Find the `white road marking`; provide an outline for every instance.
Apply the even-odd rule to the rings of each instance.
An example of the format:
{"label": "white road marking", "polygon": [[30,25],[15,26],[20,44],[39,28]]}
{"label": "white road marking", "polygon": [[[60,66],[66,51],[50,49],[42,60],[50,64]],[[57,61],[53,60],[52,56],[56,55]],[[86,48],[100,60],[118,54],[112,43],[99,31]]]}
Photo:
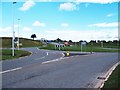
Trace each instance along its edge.
{"label": "white road marking", "polygon": [[101,76],[107,78],[105,80],[101,80],[96,84],[94,88],[103,88],[103,87],[105,83],[105,81],[107,81],[110,76],[115,69],[120,63],[120,60],[119,62],[112,66],[106,73],[104,73],[106,74]]}
{"label": "white road marking", "polygon": [[62,57],[66,56],[64,55],[66,54],[62,53]]}
{"label": "white road marking", "polygon": [[37,50],[40,50],[38,47]]}
{"label": "white road marking", "polygon": [[18,70],[22,69],[22,67],[17,68],[13,69],[12,69],[0,72],[0,74],[6,73]]}
{"label": "white road marking", "polygon": [[48,52],[46,52],[47,54],[48,56]]}
{"label": "white road marking", "polygon": [[39,60],[45,58],[45,56],[40,58],[35,59],[35,60]]}
{"label": "white road marking", "polygon": [[41,59],[42,59],[46,57],[41,57]]}
{"label": "white road marking", "polygon": [[45,64],[58,61],[64,58],[60,58],[58,59],[52,60],[43,62],[40,64]]}

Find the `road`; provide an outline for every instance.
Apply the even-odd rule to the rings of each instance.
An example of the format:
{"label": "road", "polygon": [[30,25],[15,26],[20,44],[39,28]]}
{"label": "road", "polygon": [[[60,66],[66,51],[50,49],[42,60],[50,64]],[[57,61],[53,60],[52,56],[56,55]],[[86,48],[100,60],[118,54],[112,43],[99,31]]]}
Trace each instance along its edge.
{"label": "road", "polygon": [[2,69],[3,71],[16,68],[24,66],[31,64],[37,63],[41,63],[47,61],[55,59],[62,57],[63,57],[63,54],[58,52],[51,51],[47,50],[42,50],[35,48],[23,48],[20,50],[25,50],[30,52],[33,54],[28,57],[21,58],[14,60],[7,60],[2,62]]}
{"label": "road", "polygon": [[[104,73],[113,65],[118,62],[118,54],[116,53],[97,53],[86,55],[80,55],[69,57],[67,57],[63,58],[62,52],[58,52],[42,50],[38,50],[34,48],[28,48],[28,50],[33,52],[33,55],[32,55],[28,57],[22,58],[19,60],[15,60],[3,62],[3,71],[6,70],[8,70],[8,72],[4,72],[2,73],[3,83],[3,88],[84,88],[91,87],[93,88],[98,81],[97,77],[98,77],[103,73]],[[13,71],[9,71],[8,69],[13,69]],[[13,68],[20,68],[14,70]],[[46,58],[41,58],[44,57]]]}

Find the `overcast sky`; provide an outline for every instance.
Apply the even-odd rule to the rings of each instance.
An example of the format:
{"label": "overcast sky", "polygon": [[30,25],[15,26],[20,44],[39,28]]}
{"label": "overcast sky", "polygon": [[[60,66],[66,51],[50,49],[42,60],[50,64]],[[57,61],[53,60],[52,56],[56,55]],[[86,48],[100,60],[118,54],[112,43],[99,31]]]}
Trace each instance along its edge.
{"label": "overcast sky", "polygon": [[[44,38],[49,40],[59,38],[65,40],[70,40],[75,41],[86,40],[88,41],[92,39],[93,40],[113,40],[118,38],[118,0],[76,0],[69,2],[71,0],[63,0],[63,2],[58,2],[59,0],[53,2],[53,0],[25,0],[21,0],[24,2],[18,2],[13,6],[14,8],[14,22],[15,34],[16,38],[18,35],[18,31],[17,33],[18,27],[18,17],[20,20],[20,26],[19,24],[20,32],[20,37],[29,38],[30,38],[31,34],[36,34],[38,39]],[[2,2],[2,27],[0,24],[0,37],[12,37],[12,2],[9,2],[5,1],[7,2]]]}

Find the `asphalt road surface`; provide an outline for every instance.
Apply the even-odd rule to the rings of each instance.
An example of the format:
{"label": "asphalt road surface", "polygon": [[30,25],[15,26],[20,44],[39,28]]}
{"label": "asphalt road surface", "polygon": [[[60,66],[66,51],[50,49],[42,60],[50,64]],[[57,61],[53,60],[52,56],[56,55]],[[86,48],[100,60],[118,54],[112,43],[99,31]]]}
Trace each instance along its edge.
{"label": "asphalt road surface", "polygon": [[63,57],[63,56],[62,52],[55,51],[57,52],[44,50],[39,50],[35,48],[28,48],[27,50],[31,51],[34,53],[31,56],[15,60],[8,61],[4,61],[3,64],[3,72],[1,72],[2,76],[2,83],[3,88],[84,88],[91,87],[93,88],[98,81],[97,77],[98,77],[103,73],[104,73],[113,65],[118,62],[118,53],[95,53],[87,55],[80,55],[69,57]]}
{"label": "asphalt road surface", "polygon": [[64,56],[62,55],[64,54],[57,52],[46,50],[42,50],[35,48],[23,48],[20,50],[25,50],[30,52],[33,54],[27,57],[21,58],[19,58],[15,60],[14,59],[12,60],[6,60],[2,62],[2,69],[3,71],[16,68],[28,65],[36,63],[40,63],[51,60],[56,59]]}

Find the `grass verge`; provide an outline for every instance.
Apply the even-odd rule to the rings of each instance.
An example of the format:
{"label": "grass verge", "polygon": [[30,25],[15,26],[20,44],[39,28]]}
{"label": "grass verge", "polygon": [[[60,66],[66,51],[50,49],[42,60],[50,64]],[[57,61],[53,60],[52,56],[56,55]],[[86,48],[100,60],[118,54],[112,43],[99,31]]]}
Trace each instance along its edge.
{"label": "grass verge", "polygon": [[[42,46],[42,43],[40,41],[36,40],[29,39],[25,38],[19,38],[19,41],[21,45],[19,46],[23,48],[24,46],[24,48],[27,47],[37,47]],[[1,48],[11,48],[12,46],[12,38],[10,37],[3,37],[1,38],[2,40],[2,47],[0,47]],[[17,45],[15,44],[16,49],[17,47]]]}
{"label": "grass verge", "polygon": [[1,50],[2,54],[1,52],[2,56],[2,60],[6,60],[15,59],[20,57],[27,56],[31,54],[30,52],[21,50],[15,50],[15,56],[12,56],[12,50]]}
{"label": "grass verge", "polygon": [[[88,47],[83,47],[82,50],[84,52],[120,52],[120,50],[106,49],[104,49],[100,47],[94,47],[86,46]],[[60,51],[61,50],[64,51],[76,51],[80,52],[81,51],[81,47],[79,46],[69,46],[71,47],[67,46],[65,47],[61,47]],[[53,50],[58,50],[60,49],[57,47],[55,49],[55,46],[51,44],[46,45],[45,47],[41,47],[40,49],[44,49]]]}
{"label": "grass verge", "polygon": [[103,90],[106,88],[118,88],[120,85],[119,81],[120,83],[120,66],[119,64],[110,76],[109,78],[105,83],[102,89]]}

